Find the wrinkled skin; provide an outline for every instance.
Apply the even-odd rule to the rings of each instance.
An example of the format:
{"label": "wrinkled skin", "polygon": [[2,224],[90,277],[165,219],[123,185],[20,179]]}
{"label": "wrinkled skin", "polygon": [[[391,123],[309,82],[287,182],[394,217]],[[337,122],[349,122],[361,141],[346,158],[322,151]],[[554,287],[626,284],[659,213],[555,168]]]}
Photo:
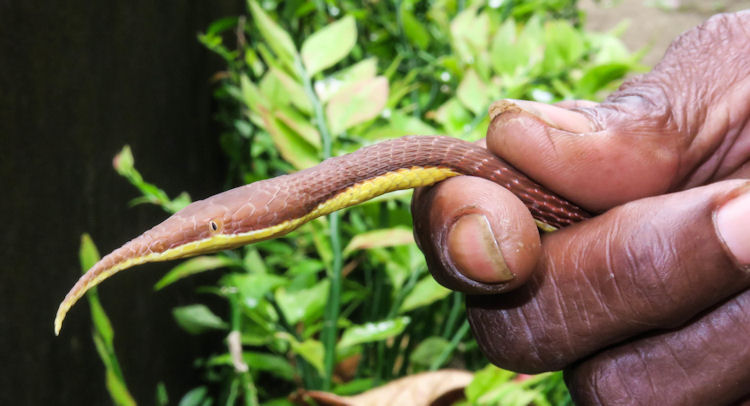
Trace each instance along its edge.
{"label": "wrinkled skin", "polygon": [[[463,176],[417,192],[413,205],[416,235],[433,273],[460,273],[487,283],[496,275],[482,256],[499,256],[516,276],[511,282],[495,279],[497,292],[511,292],[467,297],[468,317],[481,349],[495,365],[528,373],[562,369],[576,404],[618,404],[705,405],[736,404],[750,399],[750,112],[750,11],[737,14],[719,15],[676,39],[659,65],[649,73],[629,81],[602,103],[566,102],[553,106],[522,101],[493,119],[486,142],[489,149],[548,187],[601,216],[540,237],[513,196],[488,181]],[[456,227],[466,210],[486,216],[500,253],[479,249],[481,238],[473,238],[472,226]],[[448,287],[459,291],[465,288],[458,283]],[[449,241],[440,247],[435,241]]]}

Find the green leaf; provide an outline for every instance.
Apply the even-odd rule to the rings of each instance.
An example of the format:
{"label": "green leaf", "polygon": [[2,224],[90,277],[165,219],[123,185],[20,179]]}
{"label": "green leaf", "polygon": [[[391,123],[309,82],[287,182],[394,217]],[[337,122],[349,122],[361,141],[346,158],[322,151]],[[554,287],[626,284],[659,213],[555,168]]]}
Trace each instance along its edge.
{"label": "green leaf", "polygon": [[356,250],[389,247],[409,244],[414,242],[413,233],[411,229],[404,227],[396,227],[394,228],[375,230],[359,234],[352,238],[344,251],[345,256]]}
{"label": "green leaf", "polygon": [[105,380],[108,392],[114,403],[119,406],[128,406],[136,404],[129,392],[119,370],[118,362],[114,354],[112,347],[107,347],[100,335],[94,333],[93,339],[97,352],[105,367]]}
{"label": "green leaf", "polygon": [[319,317],[322,313],[328,299],[328,295],[330,280],[323,280],[312,287],[307,289],[302,289],[295,291],[289,291],[285,289],[276,289],[275,296],[278,305],[281,309],[288,323],[293,325],[301,321],[310,322]]}
{"label": "green leaf", "polygon": [[410,318],[406,316],[398,317],[398,318],[348,327],[343,333],[337,347],[347,347],[365,343],[379,341],[396,336],[402,332],[410,322]]}
{"label": "green leaf", "polygon": [[542,67],[546,73],[554,73],[569,68],[582,57],[585,49],[583,35],[578,32],[569,22],[562,20],[548,22],[545,26],[545,41],[546,47]]}
{"label": "green leaf", "polygon": [[489,38],[489,16],[484,12],[477,14],[477,7],[473,6],[464,10],[453,19],[450,25],[450,29],[454,48],[456,52],[464,63],[469,64],[473,64],[479,55],[487,49]]}
{"label": "green leaf", "polygon": [[93,334],[92,337],[96,349],[99,356],[107,371],[114,369],[114,365],[110,350],[102,339],[101,335]]}
{"label": "green leaf", "polygon": [[104,341],[109,348],[113,348],[114,331],[112,327],[111,322],[103,308],[98,298],[98,294],[94,290],[93,296],[89,296],[91,311],[92,322],[97,333]]}
{"label": "green leaf", "polygon": [[324,374],[324,369],[323,360],[325,351],[323,345],[320,341],[313,339],[308,339],[300,342],[291,335],[284,332],[279,332],[275,336],[286,341],[291,345],[293,352],[300,356],[313,366],[321,375]]}
{"label": "green leaf", "polygon": [[321,80],[315,82],[314,88],[317,95],[322,103],[326,103],[334,95],[339,91],[346,88],[351,84],[368,79],[375,78],[377,71],[377,58],[369,58],[341,70]]}
{"label": "green leaf", "polygon": [[430,44],[431,36],[418,19],[408,10],[403,6],[407,3],[402,3],[401,11],[401,18],[405,35],[412,43],[422,50],[426,50]]}
{"label": "green leaf", "polygon": [[206,31],[207,34],[217,34],[228,30],[233,29],[237,26],[238,21],[238,17],[234,16],[227,17],[221,18],[212,22],[208,27]]}
{"label": "green leaf", "polygon": [[186,331],[191,334],[198,334],[210,330],[220,330],[227,329],[228,325],[222,319],[217,316],[207,307],[201,304],[190,305],[174,308],[172,313],[177,323]]}
{"label": "green leaf", "polygon": [[191,199],[188,193],[183,191],[176,197],[169,202],[165,204],[166,209],[171,212],[176,212],[182,209],[191,203]]}
{"label": "green leaf", "polygon": [[128,180],[133,185],[141,191],[143,197],[134,199],[131,203],[141,203],[145,202],[159,205],[166,211],[172,213],[183,207],[190,201],[189,196],[185,193],[173,201],[169,199],[165,192],[152,184],[145,182],[140,174],[134,167],[134,159],[130,147],[126,145],[115,157],[113,161],[113,165],[117,172]]}
{"label": "green leaf", "polygon": [[107,370],[106,377],[106,383],[109,394],[116,405],[121,406],[135,406],[137,404],[125,385],[125,382],[118,378],[111,370]]}
{"label": "green leaf", "polygon": [[428,275],[418,282],[413,289],[404,300],[400,307],[399,312],[402,313],[433,303],[448,296],[451,291],[440,285],[430,276]]}
{"label": "green leaf", "polygon": [[299,343],[292,343],[292,350],[303,358],[316,368],[322,376],[324,368],[323,366],[324,350],[323,344],[319,341],[313,339],[309,339]]}
{"label": "green leaf", "polygon": [[281,70],[275,68],[271,68],[270,71],[277,79],[286,91],[289,97],[290,102],[302,112],[308,114],[312,114],[313,109],[312,104],[303,87],[301,84]]}
{"label": "green leaf", "polygon": [[250,272],[255,273],[268,273],[268,267],[265,262],[263,258],[260,254],[257,247],[251,245],[245,247],[246,252],[243,261],[243,267]]}
{"label": "green leaf", "polygon": [[240,85],[242,98],[246,106],[256,113],[260,113],[262,107],[263,108],[268,109],[268,103],[264,95],[263,96],[258,88],[249,78],[246,74],[240,74]]}
{"label": "green leaf", "polygon": [[430,113],[430,117],[444,126],[446,131],[451,134],[461,134],[470,124],[474,118],[472,114],[468,111],[458,99],[454,97],[447,101],[435,111]]}
{"label": "green leaf", "polygon": [[407,135],[423,134],[434,134],[438,132],[435,128],[427,124],[417,117],[405,114],[400,111],[396,110],[391,113],[391,117],[385,125],[371,130],[364,134],[363,138],[374,141],[400,137]]}
{"label": "green leaf", "polygon": [[524,65],[527,61],[524,57],[524,53],[529,51],[516,44],[516,25],[514,19],[508,18],[498,29],[493,37],[491,49],[491,59],[494,71],[499,74],[515,75],[518,68]]}
{"label": "green leaf", "polygon": [[340,396],[355,395],[363,392],[376,386],[376,382],[374,378],[360,378],[338,385],[333,389],[333,393],[334,393]]}
{"label": "green leaf", "polygon": [[180,401],[178,406],[206,406],[211,404],[211,399],[208,393],[208,388],[204,386],[200,386],[191,390],[184,395]]}
{"label": "green leaf", "polygon": [[293,110],[285,107],[279,107],[275,112],[275,117],[300,136],[307,142],[318,149],[321,147],[321,138],[319,133],[315,127],[310,124],[310,120]]}
{"label": "green leaf", "polygon": [[544,32],[538,18],[534,17],[525,24],[520,34],[516,35],[517,28],[513,19],[508,19],[497,31],[493,39],[490,59],[495,72],[506,77],[506,80],[523,81],[528,81],[533,79],[535,75],[531,73],[543,58],[544,46]]}
{"label": "green leaf", "polygon": [[294,62],[297,58],[297,51],[290,35],[280,26],[253,0],[248,0],[249,7],[254,20],[262,36],[278,58],[285,62],[288,67],[294,67]]}
{"label": "green leaf", "polygon": [[411,354],[409,358],[412,364],[417,365],[424,368],[428,368],[434,362],[447,350],[450,345],[449,341],[441,337],[433,336],[434,337],[429,337],[421,341]]}
{"label": "green leaf", "polygon": [[289,279],[272,274],[257,273],[247,274],[232,273],[222,278],[219,283],[223,286],[235,286],[241,297],[241,302],[249,308],[253,308],[257,307],[259,301],[268,293],[279,287],[287,284]]}
{"label": "green leaf", "polygon": [[260,319],[253,314],[249,314],[253,321],[253,323],[246,323],[243,327],[241,340],[243,345],[256,346],[269,346],[272,350],[274,347],[274,341],[278,341],[273,335],[276,328],[276,325],[269,321]]}
{"label": "green leaf", "polygon": [[[279,397],[281,398],[277,398],[262,402],[260,406],[295,406],[295,404],[290,401],[287,397]],[[308,4],[313,4],[311,3],[305,3]]]}
{"label": "green leaf", "polygon": [[163,381],[159,381],[157,385],[156,392],[156,404],[159,406],[169,406],[169,399],[166,387]]}
{"label": "green leaf", "polygon": [[[634,60],[624,43],[618,38],[611,34],[588,33],[586,37],[594,53],[592,62],[596,64],[606,64],[616,62],[625,62]],[[627,23],[625,20],[623,23]]]}
{"label": "green leaf", "polygon": [[626,73],[630,70],[630,64],[624,63],[612,63],[588,68],[578,82],[575,90],[577,95],[587,98],[593,97],[598,91],[603,89],[614,81],[618,80],[624,77]]}
{"label": "green leaf", "polygon": [[385,272],[390,282],[397,292],[404,288],[406,280],[416,273],[425,268],[425,259],[416,244],[410,244],[390,248],[389,250],[377,249],[369,251],[368,255],[381,263],[381,266],[385,266]]}
{"label": "green leaf", "polygon": [[[93,287],[86,293],[90,306],[92,321],[94,326],[93,339],[97,352],[105,367],[106,384],[111,398],[116,405],[123,406],[136,405],[127,388],[114,351],[114,332],[111,323],[100,302],[97,289]],[[79,250],[79,258],[83,274],[101,258],[89,234],[84,233],[81,238],[81,244]]]}
{"label": "green leaf", "polygon": [[348,67],[344,68],[330,76],[332,78],[338,81],[346,83],[353,83],[361,80],[375,77],[377,72],[377,58],[371,57],[358,62]]}
{"label": "green leaf", "polygon": [[154,290],[159,290],[179,280],[195,274],[215,269],[237,265],[236,261],[224,256],[201,256],[190,259],[174,267],[157,282],[154,286]]}
{"label": "green leaf", "polygon": [[303,44],[301,50],[301,56],[309,77],[325,69],[334,65],[349,54],[356,43],[357,37],[357,30],[354,18],[349,15],[333,23],[327,25],[310,36]]}
{"label": "green leaf", "polygon": [[475,373],[474,380],[466,387],[465,392],[468,401],[473,404],[478,402],[480,397],[484,394],[488,392],[493,388],[510,381],[516,374],[510,371],[498,368],[490,364],[481,370]]}
{"label": "green leaf", "polygon": [[[97,289],[92,287],[87,294],[90,305],[91,315],[95,330],[95,334],[99,335],[105,344],[108,351],[113,348],[114,331],[110,321],[100,302]],[[79,250],[79,258],[83,274],[101,259],[98,251],[93,241],[88,233],[84,233],[81,237],[81,242]]]}
{"label": "green leaf", "polygon": [[297,169],[303,169],[317,165],[320,161],[318,157],[318,149],[312,145],[285,124],[277,119],[271,112],[265,109],[261,108],[260,115],[263,121],[265,129],[269,132],[274,143],[283,158],[290,163]]}
{"label": "green leaf", "polygon": [[479,77],[473,69],[470,69],[465,75],[456,92],[456,96],[462,104],[470,110],[476,115],[482,115],[487,113],[487,109],[489,105],[489,97],[487,91],[487,85],[481,81]]}
{"label": "green leaf", "polygon": [[307,275],[321,271],[325,268],[325,264],[321,261],[314,259],[304,259],[306,260],[299,261],[289,267],[287,274],[290,275]]}
{"label": "green leaf", "polygon": [[134,169],[134,159],[131,148],[126,144],[121,151],[116,155],[113,161],[113,166],[117,172],[119,174],[127,177]]}
{"label": "green leaf", "polygon": [[88,233],[84,233],[81,237],[81,242],[79,250],[79,261],[81,266],[82,272],[84,274],[99,261],[100,255],[91,237]]}
{"label": "green leaf", "polygon": [[[289,381],[293,380],[295,373],[294,367],[284,358],[277,355],[258,352],[246,351],[242,353],[243,361],[247,364],[250,370],[267,372],[278,377]],[[224,365],[233,365],[231,354],[226,353],[209,358],[207,362],[207,366]]]}
{"label": "green leaf", "polygon": [[216,53],[222,57],[227,63],[231,63],[238,55],[238,51],[230,51],[227,47],[222,44],[222,39],[221,35],[213,33],[208,33],[204,34],[198,34],[198,40],[205,46],[210,50]]}
{"label": "green leaf", "polygon": [[255,370],[268,372],[280,378],[290,381],[294,380],[295,373],[295,369],[285,358],[271,354],[256,352],[243,352],[243,359],[248,365],[250,369]]}
{"label": "green leaf", "polygon": [[326,108],[326,114],[332,133],[336,135],[343,133],[346,129],[377,117],[383,109],[387,101],[389,88],[387,78],[380,76],[355,83],[337,93],[329,102]]}
{"label": "green leaf", "polygon": [[266,68],[262,61],[257,52],[251,48],[245,48],[245,55],[244,59],[245,63],[251,70],[254,75],[258,77],[262,75]]}
{"label": "green leaf", "polygon": [[106,373],[106,383],[107,389],[114,403],[119,406],[134,406],[137,404],[129,392],[124,382],[116,375],[112,369],[107,368]]}
{"label": "green leaf", "polygon": [[[570,397],[565,398],[565,390],[562,394],[558,389],[562,381],[560,374],[538,374],[521,381],[514,378],[518,377],[515,373],[498,368],[493,365],[489,365],[476,373],[473,380],[465,389],[467,403],[481,405],[526,406],[530,404],[542,405],[563,404],[570,404]],[[563,399],[556,398],[563,394]],[[553,398],[557,400],[552,403]]]}
{"label": "green leaf", "polygon": [[[385,107],[390,110],[387,112],[390,114],[392,110],[397,108],[402,100],[408,95],[420,89],[420,84],[413,82],[414,77],[410,73],[405,79],[396,81],[391,83],[388,100]],[[413,73],[417,72],[415,69]],[[387,116],[383,118],[388,118]]]}
{"label": "green leaf", "polygon": [[291,98],[293,97],[285,88],[283,84],[277,75],[273,74],[273,69],[271,69],[262,77],[259,83],[259,89],[265,98],[269,102],[271,110],[275,110],[281,106],[289,106],[292,102]]}
{"label": "green leaf", "polygon": [[484,405],[495,405],[501,403],[505,406],[526,406],[530,404],[537,404],[539,399],[543,399],[542,395],[538,392],[533,390],[529,390],[520,385],[511,383],[506,383],[492,389],[478,399],[478,403]]}

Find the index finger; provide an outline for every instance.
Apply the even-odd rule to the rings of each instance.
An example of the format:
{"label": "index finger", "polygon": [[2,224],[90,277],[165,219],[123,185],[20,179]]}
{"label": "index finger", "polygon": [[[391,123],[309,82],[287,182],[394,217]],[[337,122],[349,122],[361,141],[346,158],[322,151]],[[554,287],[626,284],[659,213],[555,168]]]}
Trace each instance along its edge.
{"label": "index finger", "polygon": [[750,282],[747,256],[750,226],[750,192],[746,181],[726,181],[709,186],[628,203],[591,220],[543,237],[542,256],[528,283],[515,291],[502,295],[468,297],[468,315],[478,343],[490,360],[503,367],[521,372],[536,372],[561,369],[578,359],[645,331],[679,326],[693,316],[747,287]]}

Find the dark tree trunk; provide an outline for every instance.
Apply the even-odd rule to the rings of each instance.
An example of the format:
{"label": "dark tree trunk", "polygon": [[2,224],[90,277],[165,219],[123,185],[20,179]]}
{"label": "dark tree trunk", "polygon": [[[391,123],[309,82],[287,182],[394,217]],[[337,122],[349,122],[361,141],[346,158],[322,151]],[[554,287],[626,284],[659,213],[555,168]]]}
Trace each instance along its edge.
{"label": "dark tree trunk", "polygon": [[[81,234],[88,231],[104,254],[167,216],[156,206],[128,207],[127,202],[138,193],[112,170],[111,159],[126,144],[133,146],[137,167],[147,179],[163,187],[172,197],[184,189],[197,199],[218,192],[223,184],[224,172],[216,128],[211,116],[211,74],[221,66],[219,59],[200,47],[195,35],[217,17],[242,13],[243,1],[193,2],[130,1],[126,2],[36,2],[0,0],[0,214],[3,218],[0,239],[0,404],[17,405],[110,404],[104,381],[104,369],[92,344],[88,304],[84,299],[72,310],[58,339],[53,335],[52,324],[57,305],[80,274],[77,253]],[[161,264],[122,274],[100,287],[100,297],[115,326],[115,343],[128,385],[140,404],[153,404],[156,384],[164,380],[173,404],[199,380],[201,371],[192,366],[193,357],[217,340],[186,336],[172,321],[171,307],[205,300],[193,291],[197,282],[190,281],[155,294],[151,286],[172,264]]]}

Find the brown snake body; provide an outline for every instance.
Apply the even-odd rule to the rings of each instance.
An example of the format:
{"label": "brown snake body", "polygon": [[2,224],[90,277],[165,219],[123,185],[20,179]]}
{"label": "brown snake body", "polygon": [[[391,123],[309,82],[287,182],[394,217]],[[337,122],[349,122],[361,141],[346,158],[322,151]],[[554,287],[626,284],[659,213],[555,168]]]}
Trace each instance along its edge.
{"label": "brown snake body", "polygon": [[285,234],[314,218],[362,202],[391,191],[430,185],[452,176],[467,175],[488,179],[510,190],[525,204],[540,226],[559,228],[591,217],[587,212],[538,184],[484,148],[465,141],[443,136],[408,136],[368,146],[350,154],[329,159],[316,166],[299,172],[245,185],[190,204],[163,222],[104,257],[76,283],[59,307],[55,323],[56,334],[68,310],[88,289],[117,272],[141,263],[181,258],[240,246]]}

